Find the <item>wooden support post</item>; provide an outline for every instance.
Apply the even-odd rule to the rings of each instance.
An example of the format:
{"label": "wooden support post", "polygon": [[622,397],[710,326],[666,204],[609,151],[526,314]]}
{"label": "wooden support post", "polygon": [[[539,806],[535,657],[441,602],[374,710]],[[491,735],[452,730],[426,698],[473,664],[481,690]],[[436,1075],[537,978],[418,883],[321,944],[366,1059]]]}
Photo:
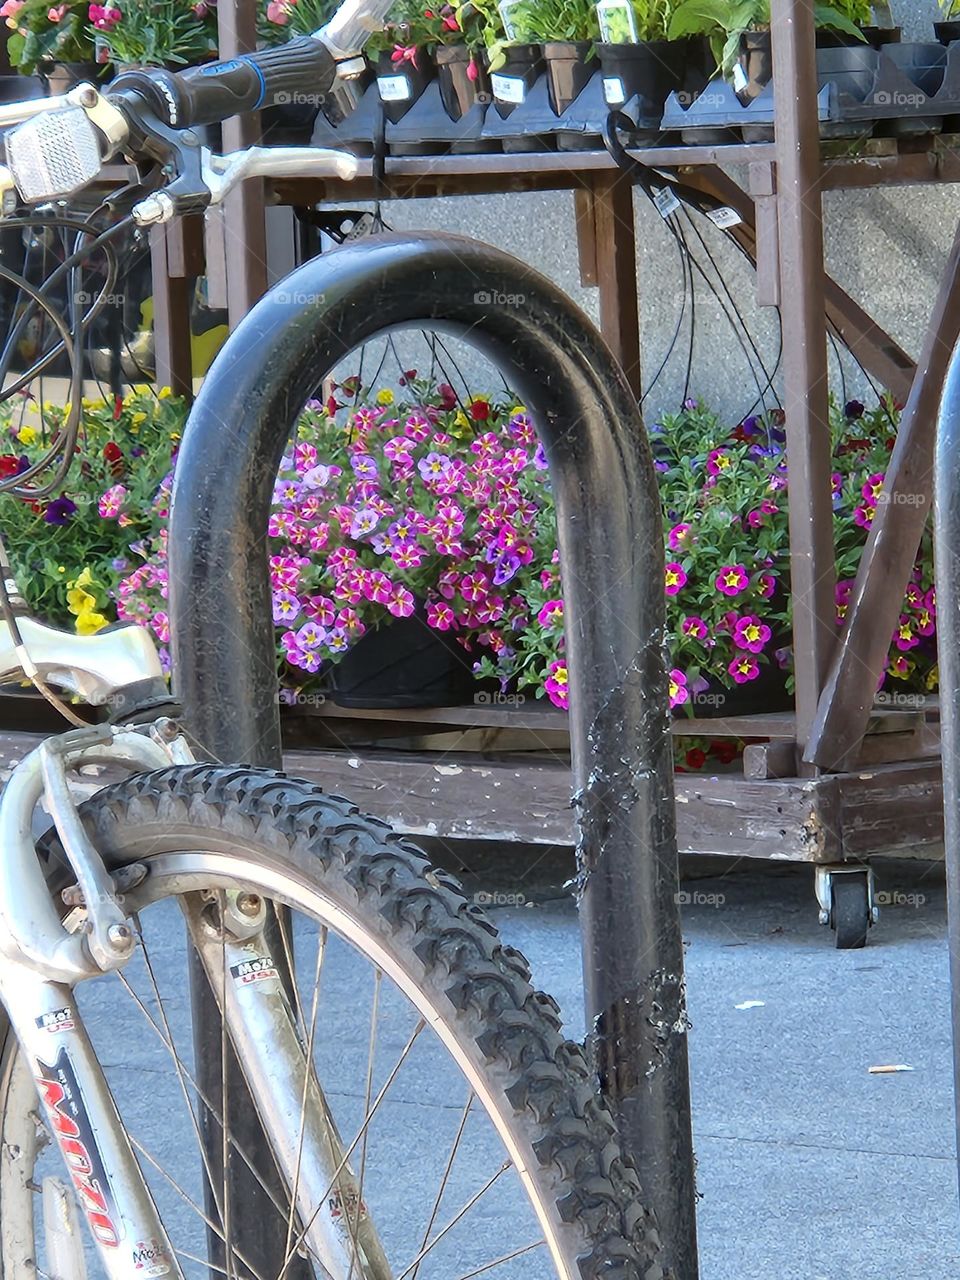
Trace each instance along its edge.
{"label": "wooden support post", "polygon": [[596,225],[593,194],[591,187],[583,187],[574,191],[574,205],[578,252],[578,260],[581,286],[589,287],[598,285],[597,261]]}
{"label": "wooden support post", "polygon": [[951,353],[960,336],[960,226],[934,308],[914,382],[903,416],[884,483],[883,502],[879,503],[848,606],[845,624],[807,745],[804,759],[829,769],[843,769],[856,754],[862,739],[925,525],[931,511],[934,438],[940,397]]}
{"label": "wooden support post", "polygon": [[[227,268],[227,303],[230,327],[234,327],[266,290],[268,285],[265,219],[265,186],[262,179],[251,179],[244,182],[226,198],[223,216],[224,258]],[[257,38],[257,9],[255,0],[236,0],[218,7],[218,26],[220,57],[225,59],[255,49]],[[256,112],[228,119],[223,126],[223,149],[225,153],[256,143],[260,137],[260,119]]]}
{"label": "wooden support post", "polygon": [[629,177],[620,173],[612,174],[602,173],[592,179],[592,195],[596,274],[600,298],[600,327],[604,338],[619,362],[635,395],[639,400],[641,393],[641,358],[635,232],[632,186]]}
{"label": "wooden support post", "polygon": [[828,394],[822,218],[820,191],[820,151],[813,5],[808,0],[773,0],[773,45],[781,273],[782,291],[788,303],[783,310],[785,365],[784,396],[790,489],[791,580],[798,743],[804,744],[814,718],[835,640],[835,569],[831,480],[832,458]]}
{"label": "wooden support post", "polygon": [[192,267],[196,265],[191,259],[190,239],[197,228],[184,224],[196,221],[180,219],[169,224],[154,227],[150,233],[151,267],[154,309],[153,317],[156,383],[158,387],[169,387],[178,396],[191,397],[193,392],[190,314]]}

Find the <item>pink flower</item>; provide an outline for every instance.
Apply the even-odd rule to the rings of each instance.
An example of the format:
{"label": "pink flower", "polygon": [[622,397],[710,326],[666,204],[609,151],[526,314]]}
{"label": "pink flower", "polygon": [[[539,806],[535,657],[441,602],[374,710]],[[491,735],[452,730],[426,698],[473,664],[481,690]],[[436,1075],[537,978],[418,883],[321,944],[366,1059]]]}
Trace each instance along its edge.
{"label": "pink flower", "polygon": [[758,579],[756,588],[759,595],[765,599],[769,599],[774,593],[776,586],[776,580],[771,574],[761,574]]}
{"label": "pink flower", "polygon": [[562,624],[563,618],[563,601],[558,599],[547,601],[540,610],[537,619],[541,626],[547,627],[558,626]]}
{"label": "pink flower", "polygon": [[753,657],[744,653],[737,656],[728,666],[728,671],[737,684],[744,684],[757,678],[760,672],[760,666]]}
{"label": "pink flower", "polygon": [[289,20],[290,9],[286,0],[270,0],[267,6],[267,20],[277,25],[286,25]]}
{"label": "pink flower", "polygon": [[472,603],[479,602],[487,596],[489,589],[488,579],[481,573],[465,574],[460,582],[460,591],[466,601]]}
{"label": "pink flower", "polygon": [[25,0],[5,0],[0,9],[0,16],[7,20],[7,27],[16,28],[16,16],[25,3]]}
{"label": "pink flower", "polygon": [[568,709],[568,673],[566,661],[554,661],[544,682],[544,688],[551,702],[556,706],[564,710]]}
{"label": "pink flower", "polygon": [[905,615],[901,615],[893,639],[897,649],[903,652],[911,650],[920,643],[920,637],[914,630],[912,621]]}
{"label": "pink flower", "polygon": [[116,484],[108,489],[101,497],[98,503],[99,514],[106,519],[112,519],[118,516],[128,491],[122,484]]}
{"label": "pink flower", "polygon": [[690,692],[687,686],[687,678],[684,672],[673,668],[669,673],[668,687],[669,691],[669,704],[672,709],[689,701]]}
{"label": "pink flower", "polygon": [[874,512],[874,508],[859,505],[855,508],[854,515],[854,523],[863,528],[869,528],[872,524]]}
{"label": "pink flower", "polygon": [[440,631],[447,631],[453,628],[456,620],[453,610],[444,601],[428,603],[426,613],[428,625],[433,628]]}
{"label": "pink flower", "polygon": [[698,640],[706,639],[708,633],[708,629],[706,624],[702,618],[698,616],[688,616],[683,619],[681,626],[681,630],[683,634]]}
{"label": "pink flower", "polygon": [[96,29],[109,32],[122,20],[122,12],[119,8],[109,5],[91,4],[88,9],[88,16],[92,24]]}
{"label": "pink flower", "polygon": [[400,584],[395,584],[386,605],[389,612],[396,617],[409,617],[414,611],[415,601],[411,592]]}
{"label": "pink flower", "polygon": [[65,3],[57,6],[52,6],[47,13],[48,20],[52,23],[57,24],[61,21],[68,11],[68,7]]}
{"label": "pink flower", "polygon": [[868,477],[861,490],[862,495],[867,505],[872,508],[876,506],[883,486],[885,476],[881,473],[876,473]]}
{"label": "pink flower", "polygon": [[744,615],[735,622],[733,633],[733,642],[736,647],[752,653],[760,653],[771,637],[771,629],[755,615]]}
{"label": "pink flower", "polygon": [[682,565],[676,562],[668,562],[665,567],[665,591],[667,595],[674,596],[681,590],[688,580],[688,576]]}
{"label": "pink flower", "polygon": [[734,565],[723,566],[716,575],[714,582],[716,590],[727,596],[735,596],[746,590],[749,584],[749,578],[744,567],[738,564]]}
{"label": "pink flower", "polygon": [[732,457],[724,450],[719,448],[711,451],[708,455],[706,466],[706,470],[709,476],[715,477],[730,470],[733,463]]}
{"label": "pink flower", "polygon": [[691,540],[689,536],[693,527],[687,523],[679,523],[670,530],[668,536],[668,548],[674,551],[685,549],[690,544]]}

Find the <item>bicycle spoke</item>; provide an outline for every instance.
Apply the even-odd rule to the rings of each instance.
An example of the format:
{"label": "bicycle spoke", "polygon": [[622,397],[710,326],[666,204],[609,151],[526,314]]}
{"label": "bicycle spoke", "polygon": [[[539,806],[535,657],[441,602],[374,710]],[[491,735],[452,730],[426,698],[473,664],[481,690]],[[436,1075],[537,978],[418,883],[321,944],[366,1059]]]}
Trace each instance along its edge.
{"label": "bicycle spoke", "polygon": [[[364,1096],[365,1113],[369,1111],[378,1028],[380,994],[382,978],[382,970],[377,966],[375,972],[368,1047],[368,1054]],[[369,1131],[367,1129],[362,1139],[355,1223],[351,1229],[351,1237],[353,1240],[353,1232],[358,1229],[362,1209]],[[354,1240],[355,1248],[347,1280],[352,1280],[355,1260],[359,1257]],[[347,1222],[349,1228],[351,1216],[348,1208]]]}
{"label": "bicycle spoke", "polygon": [[528,1253],[537,1248],[543,1247],[546,1242],[541,1239],[502,1256],[493,1261],[460,1276],[456,1280],[471,1280],[475,1277],[516,1258]]}
{"label": "bicycle spoke", "polygon": [[[235,1274],[232,1261],[235,1255],[231,1240],[232,1234],[231,1207],[229,1189],[229,1145],[227,1137],[229,1110],[229,1076],[227,1051],[228,1045],[226,1018],[221,1009],[220,1024],[221,1089],[223,1121],[221,1125],[221,1164],[223,1204],[222,1215],[225,1239],[225,1255],[227,1280],[234,1280]],[[227,992],[225,935],[221,929],[220,938],[221,971],[220,980],[220,991]],[[224,911],[225,894],[221,893],[220,900],[221,919]]]}
{"label": "bicycle spoke", "polygon": [[512,1165],[512,1161],[505,1161],[497,1171],[471,1198],[463,1207],[416,1257],[399,1276],[396,1280],[404,1280],[422,1260],[453,1228]]}
{"label": "bicycle spoke", "polygon": [[360,1129],[345,1152],[324,1192],[320,1197],[317,1205],[293,1246],[293,1250],[285,1258],[277,1280],[284,1280],[297,1249],[310,1229],[353,1151],[362,1138],[418,1037],[426,1025],[425,1019],[420,1017],[412,1033],[372,1106],[366,1115]]}
{"label": "bicycle spoke", "polygon": [[[468,1095],[466,1102],[437,1194],[429,1220],[425,1229],[420,1248],[422,1255],[425,1250],[439,1210],[442,1199],[465,1128],[475,1094],[471,1088]],[[411,1280],[416,1280],[420,1265],[419,1260],[413,1270]]]}
{"label": "bicycle spoke", "polygon": [[290,1195],[284,1255],[288,1253],[293,1235],[296,1212],[296,1204],[301,1172],[306,1119],[306,1106],[309,1084],[313,1070],[312,1066],[316,1024],[319,1001],[320,983],[327,938],[327,929],[322,928],[318,937],[317,956],[313,981],[313,992],[311,1002],[311,1016],[305,1053],[303,1086],[301,1097],[301,1110],[294,1177]]}

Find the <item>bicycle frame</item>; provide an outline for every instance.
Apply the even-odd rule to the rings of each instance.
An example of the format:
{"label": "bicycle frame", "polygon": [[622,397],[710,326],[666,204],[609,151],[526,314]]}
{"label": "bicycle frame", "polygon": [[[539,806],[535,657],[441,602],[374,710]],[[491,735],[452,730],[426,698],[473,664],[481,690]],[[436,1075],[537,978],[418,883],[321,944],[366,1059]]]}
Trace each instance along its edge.
{"label": "bicycle frame", "polygon": [[[68,773],[88,764],[140,771],[194,762],[194,755],[173,721],[164,719],[138,728],[92,725],[44,742],[17,765],[0,799],[0,997],[27,1064],[109,1280],[124,1280],[138,1263],[148,1262],[154,1275],[183,1276],[77,1007],[73,989],[77,983],[123,967],[135,948],[135,935],[125,921],[150,899],[147,866],[129,868],[124,899],[86,834],[69,790]],[[363,1280],[389,1280],[390,1269],[301,1041],[279,971],[263,938],[268,904],[232,889],[218,892],[219,919],[211,919],[208,897],[193,891],[180,899],[190,937],[201,959],[252,1094],[263,1102],[262,1122],[302,1226],[292,1229],[291,1253],[305,1247],[331,1277],[344,1280],[361,1254]],[[67,689],[83,693],[94,704],[112,703],[127,688],[149,686],[163,675],[151,639],[144,630],[132,626],[81,638],[23,618],[18,623],[25,646],[15,646],[6,623],[0,625],[0,676],[13,674],[24,662]],[[75,911],[62,922],[36,853],[30,824],[41,797],[53,820],[82,897],[83,918]]]}

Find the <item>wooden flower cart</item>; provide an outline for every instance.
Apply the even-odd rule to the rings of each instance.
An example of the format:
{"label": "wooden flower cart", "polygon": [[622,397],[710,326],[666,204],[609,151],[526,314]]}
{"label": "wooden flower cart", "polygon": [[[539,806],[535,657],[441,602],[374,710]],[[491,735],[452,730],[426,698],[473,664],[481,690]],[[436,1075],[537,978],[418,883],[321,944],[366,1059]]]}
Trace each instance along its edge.
{"label": "wooden flower cart", "polygon": [[[678,722],[676,733],[747,739],[742,771],[713,777],[680,775],[677,780],[680,847],[685,852],[810,862],[816,866],[821,915],[850,936],[866,929],[873,907],[872,876],[862,861],[878,854],[935,857],[942,852],[942,794],[937,710],[875,706],[874,696],[931,502],[934,423],[947,361],[960,332],[960,234],[946,263],[920,359],[914,361],[824,270],[822,193],[830,190],[960,181],[960,138],[940,135],[833,143],[820,141],[811,8],[800,0],[774,3],[776,131],[774,142],[660,147],[630,152],[642,165],[669,170],[737,210],[743,220],[732,232],[756,264],[758,302],[782,309],[790,495],[791,575],[795,622],[796,704],[794,713]],[[570,191],[582,281],[597,288],[602,332],[636,390],[640,385],[639,308],[632,184],[604,150],[510,154],[457,154],[387,158],[382,176],[365,160],[355,182],[290,178],[267,185],[252,180],[206,228],[189,221],[156,232],[153,249],[158,380],[190,392],[189,327],[182,321],[189,279],[206,269],[212,299],[224,301],[235,323],[289,262],[293,237],[281,210],[390,198]],[[573,841],[565,714],[549,707],[485,704],[418,711],[356,711],[327,702],[288,723],[289,768],[344,793],[405,831],[443,837],[567,844]],[[829,323],[876,381],[907,403],[885,485],[841,635],[835,628],[826,334]],[[221,50],[225,56],[252,46],[256,33],[251,0],[220,0]],[[257,121],[236,119],[224,127],[224,150],[251,140]],[[844,892],[843,919],[836,919],[839,877],[854,877],[857,893]],[[743,186],[729,175],[732,168],[747,175]]]}

